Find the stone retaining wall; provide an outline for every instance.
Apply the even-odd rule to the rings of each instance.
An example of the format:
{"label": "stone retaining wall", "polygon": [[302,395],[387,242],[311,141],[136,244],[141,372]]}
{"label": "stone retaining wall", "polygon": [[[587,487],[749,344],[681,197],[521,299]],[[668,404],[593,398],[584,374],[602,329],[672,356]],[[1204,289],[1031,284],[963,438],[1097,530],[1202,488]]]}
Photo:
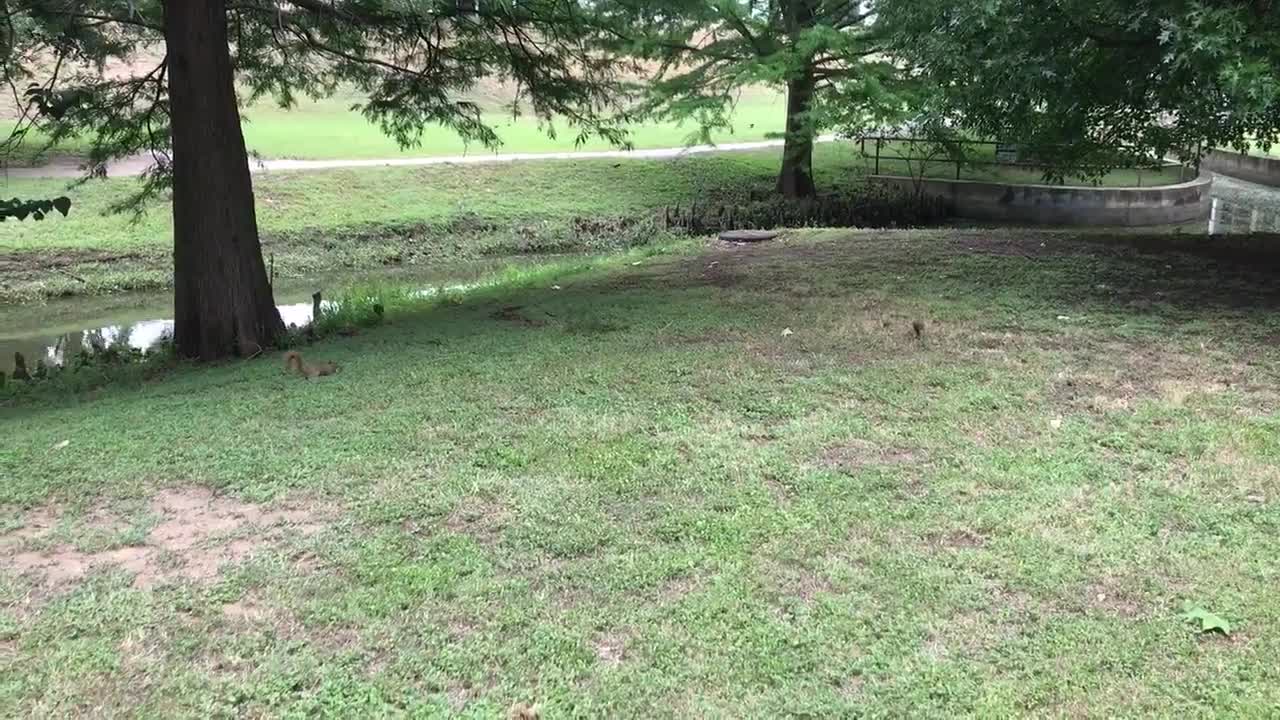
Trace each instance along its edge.
{"label": "stone retaining wall", "polygon": [[[1175,185],[1140,188],[1121,188],[1043,185],[1020,185],[960,180],[924,179],[923,193],[945,199],[958,217],[979,220],[1067,226],[1140,226],[1180,224],[1206,218],[1211,210],[1212,174],[1202,173],[1197,179]],[[870,180],[913,192],[917,187],[911,177],[872,175]]]}
{"label": "stone retaining wall", "polygon": [[1201,168],[1232,177],[1269,186],[1280,186],[1280,159],[1243,154],[1220,150],[1211,150],[1201,160]]}

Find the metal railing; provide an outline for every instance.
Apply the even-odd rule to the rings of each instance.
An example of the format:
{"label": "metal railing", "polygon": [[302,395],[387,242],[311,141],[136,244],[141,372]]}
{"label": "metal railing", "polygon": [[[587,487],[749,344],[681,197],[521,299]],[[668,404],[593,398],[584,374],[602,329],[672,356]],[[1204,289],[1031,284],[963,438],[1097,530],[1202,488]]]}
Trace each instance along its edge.
{"label": "metal railing", "polygon": [[[924,174],[929,165],[955,165],[955,180],[962,180],[965,167],[995,167],[1045,171],[1051,165],[1022,159],[1017,144],[989,141],[967,140],[933,140],[925,138],[893,136],[863,136],[858,139],[861,154],[865,158],[874,161],[874,174],[881,175],[882,161],[907,162],[908,172],[912,172],[912,163],[919,163],[924,179],[938,177]],[[1179,168],[1178,181],[1185,181],[1189,172],[1194,177],[1195,170],[1183,164],[1174,162],[1161,162],[1145,167],[1118,168],[1096,164],[1084,164],[1052,167],[1067,177],[1086,177],[1091,174],[1101,175],[1108,171],[1119,169],[1134,170],[1137,175],[1138,188],[1143,186],[1143,171],[1161,175],[1161,183],[1168,176],[1163,173],[1171,168]],[[927,154],[914,152],[915,147],[929,145],[937,151]],[[910,154],[888,152],[904,144],[911,148]],[[988,148],[994,148],[988,161],[982,151],[974,152],[970,148]]]}

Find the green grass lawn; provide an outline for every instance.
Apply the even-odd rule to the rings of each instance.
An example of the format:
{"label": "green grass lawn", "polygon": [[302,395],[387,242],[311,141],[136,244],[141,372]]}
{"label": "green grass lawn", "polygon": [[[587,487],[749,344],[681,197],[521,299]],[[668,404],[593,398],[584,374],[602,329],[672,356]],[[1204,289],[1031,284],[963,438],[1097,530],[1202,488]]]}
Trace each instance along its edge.
{"label": "green grass lawn", "polygon": [[[247,110],[244,128],[248,148],[268,158],[304,159],[422,157],[491,153],[477,144],[466,145],[453,131],[440,127],[426,128],[420,146],[402,149],[361,115],[349,109],[359,98],[347,95],[319,101],[306,101],[288,111],[265,101]],[[497,132],[503,143],[496,151],[520,153],[614,149],[609,143],[593,138],[580,147],[575,144],[576,132],[568,126],[556,125],[556,137],[552,137],[530,116],[514,117],[499,108],[497,101],[486,103],[485,122]],[[736,107],[731,128],[713,134],[715,142],[740,142],[760,140],[783,131],[785,119],[785,97],[767,89],[752,89],[744,92]],[[679,147],[689,143],[697,125],[654,120],[632,126],[630,139],[636,148]]]}
{"label": "green grass lawn", "polygon": [[[246,108],[243,113],[247,149],[269,159],[360,159],[446,156],[494,152],[476,143],[466,144],[454,131],[438,126],[426,127],[419,145],[404,149],[351,107],[362,100],[353,92],[341,92],[333,97],[319,100],[302,99],[294,108],[284,109],[266,98]],[[498,89],[473,98],[483,109],[484,121],[498,133],[502,143],[497,152],[525,153],[614,149],[610,144],[594,137],[578,147],[576,130],[562,123],[553,123],[554,137],[536,119],[526,114],[514,118],[505,105],[508,93]],[[785,124],[785,96],[766,88],[745,88],[734,107],[732,126],[713,133],[713,140],[721,143],[763,140],[783,131]],[[696,124],[667,121],[647,121],[630,126],[630,140],[637,149],[679,147],[689,143],[698,130]],[[31,165],[42,146],[39,134],[34,134],[9,159],[16,165]],[[88,146],[82,138],[63,143],[49,152],[54,155],[84,155]]]}
{"label": "green grass lawn", "polygon": [[[305,348],[308,357],[341,362],[341,374],[314,383],[283,375],[277,357],[174,371],[100,387],[7,392],[0,410],[0,705],[16,716],[131,715],[166,717],[501,717],[515,704],[539,705],[543,717],[1151,717],[1269,717],[1280,707],[1280,605],[1275,602],[1280,535],[1280,367],[1275,279],[1253,264],[1026,231],[803,233],[774,244],[742,248],[683,246],[663,255],[615,257],[604,266],[542,274],[432,307],[396,309],[386,326]],[[1198,606],[1229,621],[1231,635],[1203,634],[1182,613]]]}

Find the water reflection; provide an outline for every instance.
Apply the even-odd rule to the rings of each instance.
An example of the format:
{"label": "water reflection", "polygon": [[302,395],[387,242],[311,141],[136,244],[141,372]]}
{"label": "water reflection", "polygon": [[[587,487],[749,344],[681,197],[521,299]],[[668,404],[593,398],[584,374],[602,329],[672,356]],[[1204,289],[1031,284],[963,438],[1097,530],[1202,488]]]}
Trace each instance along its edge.
{"label": "water reflection", "polygon": [[[39,362],[47,366],[62,366],[83,352],[94,353],[109,350],[145,352],[155,348],[172,337],[174,323],[172,319],[154,319],[85,329],[54,336],[45,335],[27,338],[0,339],[0,371],[10,375],[15,367],[15,353],[22,353],[28,370],[34,372]],[[313,303],[300,303],[277,306],[285,324],[303,327],[311,322],[313,315]],[[326,301],[324,306],[332,306]]]}
{"label": "water reflection", "polygon": [[[53,329],[28,329],[12,326],[0,328],[0,372],[11,375],[15,366],[15,353],[21,353],[29,372],[34,372],[40,362],[47,366],[63,366],[83,352],[92,353],[110,349],[145,352],[154,349],[173,335],[172,298],[166,294],[138,294],[126,314],[95,312],[99,299],[89,298],[52,302],[48,305],[18,308],[19,312],[66,318],[61,326],[71,328],[81,324],[83,328],[61,333]],[[563,256],[550,255],[524,258],[499,258],[450,264],[408,273],[399,270],[340,277],[328,277],[314,281],[317,285],[331,287],[386,283],[394,285],[419,284],[423,287],[417,294],[425,298],[441,292],[469,289],[513,265],[535,265],[562,260]],[[313,319],[313,301],[281,304],[278,308],[286,326],[306,327]],[[293,292],[283,291],[280,296],[296,298],[307,296],[295,287]],[[321,310],[334,309],[335,303],[325,300]],[[50,307],[62,302],[60,309]],[[87,320],[96,317],[97,322]]]}

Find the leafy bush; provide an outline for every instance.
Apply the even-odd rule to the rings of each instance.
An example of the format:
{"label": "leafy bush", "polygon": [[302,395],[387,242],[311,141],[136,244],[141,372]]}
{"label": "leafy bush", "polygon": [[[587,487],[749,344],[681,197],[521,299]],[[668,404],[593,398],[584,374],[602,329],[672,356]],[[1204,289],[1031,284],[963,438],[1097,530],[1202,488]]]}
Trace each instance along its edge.
{"label": "leafy bush", "polygon": [[923,197],[892,187],[868,185],[851,195],[826,195],[810,200],[796,200],[774,197],[736,205],[693,205],[666,209],[662,219],[665,227],[679,229],[692,234],[703,234],[729,230],[810,227],[905,227],[937,225],[951,216],[951,208],[941,198]]}
{"label": "leafy bush", "polygon": [[43,200],[23,200],[16,198],[5,200],[0,200],[0,223],[11,217],[21,221],[29,217],[37,221],[43,220],[47,215],[52,214],[55,210],[65,217],[69,212],[72,203],[70,199],[64,196],[58,198]]}
{"label": "leafy bush", "polygon": [[314,319],[312,327],[316,334],[325,335],[358,327],[372,327],[383,323],[389,311],[422,302],[428,293],[407,287],[378,284],[355,286],[348,289],[339,297],[322,303],[318,317]]}

